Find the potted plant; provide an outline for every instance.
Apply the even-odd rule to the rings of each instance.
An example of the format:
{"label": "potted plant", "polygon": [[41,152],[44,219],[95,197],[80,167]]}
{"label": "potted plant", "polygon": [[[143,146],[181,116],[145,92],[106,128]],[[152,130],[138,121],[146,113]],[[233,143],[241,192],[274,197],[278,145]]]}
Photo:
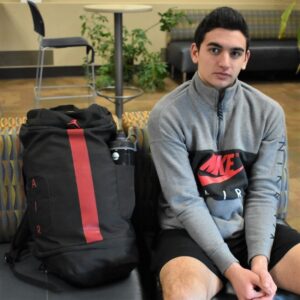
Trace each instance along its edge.
{"label": "potted plant", "polygon": [[[144,30],[139,28],[134,29],[130,31],[125,27],[123,27],[123,51],[124,71],[123,75],[125,83],[130,84],[134,83],[147,91],[151,91],[164,88],[164,80],[168,75],[167,68],[167,64],[163,61],[159,52],[149,52],[148,47],[151,43],[147,36],[147,32],[156,26],[160,25],[160,31],[170,31],[178,22],[187,17],[183,12],[170,9],[163,13],[159,13],[160,18],[158,22]],[[81,34],[89,39],[95,50],[96,54],[100,61],[100,66],[97,70],[97,79],[96,84],[98,88],[114,85],[115,72],[114,61],[114,37],[108,26],[108,19],[104,16],[100,14],[90,14],[89,16],[81,15],[80,18],[82,22],[81,27]]]}

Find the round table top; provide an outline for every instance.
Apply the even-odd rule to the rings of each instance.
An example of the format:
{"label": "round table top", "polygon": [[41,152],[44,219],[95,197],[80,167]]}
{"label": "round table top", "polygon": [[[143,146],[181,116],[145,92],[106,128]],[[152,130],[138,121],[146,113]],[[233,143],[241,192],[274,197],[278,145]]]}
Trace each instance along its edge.
{"label": "round table top", "polygon": [[88,5],[84,6],[84,10],[91,12],[103,12],[122,13],[130,13],[151,11],[153,7],[149,5],[129,4],[96,4],[94,5]]}

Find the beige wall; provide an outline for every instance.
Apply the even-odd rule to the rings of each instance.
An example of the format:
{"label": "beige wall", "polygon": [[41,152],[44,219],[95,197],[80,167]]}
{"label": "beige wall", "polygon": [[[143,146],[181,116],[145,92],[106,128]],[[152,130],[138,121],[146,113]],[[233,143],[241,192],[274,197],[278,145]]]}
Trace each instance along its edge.
{"label": "beige wall", "polygon": [[[166,11],[169,7],[186,8],[212,8],[225,5],[240,9],[284,9],[291,0],[254,0],[250,1],[234,0],[223,1],[211,0],[204,1],[198,0],[177,0],[169,1],[155,0],[144,2],[119,0],[113,2],[138,4],[151,4],[153,8],[152,12],[139,13],[133,14],[124,14],[123,19],[124,25],[129,28],[143,28],[145,29],[158,21],[159,17],[157,13]],[[19,51],[36,50],[38,45],[37,40],[37,36],[33,31],[33,27],[28,5],[16,0],[4,1],[0,1],[0,51]],[[41,4],[38,4],[45,21],[46,29],[46,35],[49,37],[55,37],[75,35],[80,35],[80,24],[79,16],[84,13],[84,5],[95,3],[111,3],[111,1],[104,1],[100,0],[92,1],[84,1],[64,0],[60,1],[48,0],[43,0]],[[79,65],[85,52],[79,50],[56,50],[54,53],[54,65]],[[159,50],[165,46],[166,40],[165,33],[159,32],[159,26],[149,32],[148,36],[153,43],[152,50]],[[111,14],[105,14],[111,21],[112,28],[113,18]],[[298,1],[297,8],[300,9],[300,1]]]}

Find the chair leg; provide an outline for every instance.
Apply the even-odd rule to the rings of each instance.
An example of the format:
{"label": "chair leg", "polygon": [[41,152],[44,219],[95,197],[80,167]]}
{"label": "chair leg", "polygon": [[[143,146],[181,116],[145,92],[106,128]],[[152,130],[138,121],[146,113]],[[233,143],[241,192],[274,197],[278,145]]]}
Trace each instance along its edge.
{"label": "chair leg", "polygon": [[40,68],[39,68],[41,61],[40,62],[41,58],[41,47],[38,52],[37,66],[36,71],[35,85],[37,88],[39,79],[39,74]]}
{"label": "chair leg", "polygon": [[93,102],[95,102],[96,96],[96,89],[95,74],[95,66],[94,62],[92,63],[91,64],[91,69],[92,77],[92,81],[91,85],[93,90]]}
{"label": "chair leg", "polygon": [[40,48],[38,66],[37,65],[37,70],[36,81],[37,79],[36,86],[36,90],[35,105],[38,109],[41,96],[42,84],[43,70],[44,62],[45,50],[42,48]]}
{"label": "chair leg", "polygon": [[[95,103],[96,97],[96,90],[95,69],[94,62],[88,64],[88,59],[86,62],[86,72],[85,76],[87,77],[87,84],[77,84],[65,85],[67,84],[47,85],[43,84],[43,75],[45,56],[45,52],[48,48],[40,46],[38,57],[37,67],[36,72],[35,95],[35,107],[38,108],[41,101],[44,100],[69,99],[84,98],[88,98],[87,100],[91,103]],[[86,93],[76,94],[72,95],[68,93],[63,93],[59,95],[52,96],[48,95],[43,96],[43,91],[47,91],[57,89],[69,89],[72,88],[77,88],[86,89],[87,91]]]}
{"label": "chair leg", "polygon": [[39,100],[38,100],[40,96],[40,89],[38,89],[39,85],[40,77],[40,72],[41,60],[41,56],[42,50],[40,46],[38,53],[38,57],[36,69],[35,87],[34,89],[35,95],[34,94],[35,107],[38,108],[38,104]]}

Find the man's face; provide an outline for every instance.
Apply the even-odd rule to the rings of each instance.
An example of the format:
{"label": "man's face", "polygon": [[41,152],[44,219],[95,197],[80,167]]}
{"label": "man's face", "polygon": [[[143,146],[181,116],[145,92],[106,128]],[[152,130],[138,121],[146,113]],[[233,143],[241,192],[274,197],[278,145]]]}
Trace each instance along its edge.
{"label": "man's face", "polygon": [[192,44],[191,49],[191,55],[193,62],[198,64],[198,73],[202,81],[209,86],[211,86],[221,90],[230,86],[234,83],[241,69],[245,69],[251,52],[246,51],[246,38],[239,30],[229,30],[221,28],[217,28],[206,33],[203,41],[200,46],[200,49],[197,48],[195,43]]}

